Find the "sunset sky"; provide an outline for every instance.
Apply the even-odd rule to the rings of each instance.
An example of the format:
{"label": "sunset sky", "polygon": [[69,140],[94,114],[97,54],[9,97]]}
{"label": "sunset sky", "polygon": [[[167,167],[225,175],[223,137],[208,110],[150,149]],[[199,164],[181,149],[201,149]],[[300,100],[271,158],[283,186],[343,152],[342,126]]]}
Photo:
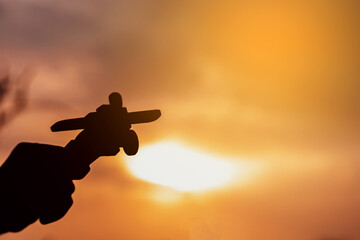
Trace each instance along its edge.
{"label": "sunset sky", "polygon": [[[235,1],[93,0],[84,1],[32,0],[0,0],[0,75],[7,71],[14,81],[25,74],[31,81],[27,108],[0,129],[0,164],[4,161],[17,143],[27,141],[65,146],[78,132],[51,133],[50,126],[58,120],[83,116],[108,102],[107,96],[114,91],[120,92],[127,110],[161,109],[163,115],[156,122],[133,126],[140,139],[139,154],[129,159],[122,150],[117,156],[97,159],[86,179],[75,182],[74,204],[64,218],[46,226],[37,222],[21,232],[1,235],[4,240],[86,240],[107,239],[150,240],[290,240],[360,239],[360,3],[352,0]],[[11,95],[0,109],[11,107]]]}

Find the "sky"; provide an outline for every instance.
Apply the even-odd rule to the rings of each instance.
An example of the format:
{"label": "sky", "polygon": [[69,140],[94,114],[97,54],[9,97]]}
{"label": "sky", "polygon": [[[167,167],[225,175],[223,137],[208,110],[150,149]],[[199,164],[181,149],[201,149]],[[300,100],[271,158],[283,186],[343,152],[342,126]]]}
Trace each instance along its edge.
{"label": "sky", "polygon": [[[229,240],[292,239],[297,240],[360,239],[359,149],[360,137],[360,46],[360,3],[352,0],[320,0],[286,1],[274,0],[236,1],[92,0],[86,1],[24,0],[0,1],[0,74],[8,73],[15,87],[24,76],[30,84],[27,90],[26,107],[0,129],[0,163],[4,161],[16,144],[23,141],[45,143],[63,146],[76,136],[77,132],[51,133],[49,127],[58,120],[83,116],[107,102],[107,96],[114,91],[120,92],[128,110],[161,109],[163,115],[157,122],[135,127],[140,139],[140,147],[172,140],[220,159],[227,159],[235,165],[247,164],[258,167],[245,182],[238,174],[225,185],[206,191],[186,193],[140,179],[130,172],[123,150],[115,157],[104,157],[93,163],[91,172],[85,179],[76,182],[73,207],[61,221],[44,226],[36,223],[19,233],[3,235],[2,239],[74,239]],[[14,93],[3,100],[0,113],[13,105]]]}

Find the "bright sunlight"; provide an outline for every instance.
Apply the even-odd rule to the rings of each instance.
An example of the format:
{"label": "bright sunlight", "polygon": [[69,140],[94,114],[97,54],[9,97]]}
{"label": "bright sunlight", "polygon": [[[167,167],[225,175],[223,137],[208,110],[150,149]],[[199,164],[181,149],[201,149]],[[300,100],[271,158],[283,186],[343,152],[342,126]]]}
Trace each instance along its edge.
{"label": "bright sunlight", "polygon": [[167,141],[157,143],[150,145],[141,147],[136,156],[126,157],[127,164],[131,172],[137,177],[150,182],[170,187],[177,190],[185,192],[190,192],[210,189],[224,184],[229,181],[231,177],[233,177],[235,168],[234,163],[226,159],[193,149],[181,143]]}

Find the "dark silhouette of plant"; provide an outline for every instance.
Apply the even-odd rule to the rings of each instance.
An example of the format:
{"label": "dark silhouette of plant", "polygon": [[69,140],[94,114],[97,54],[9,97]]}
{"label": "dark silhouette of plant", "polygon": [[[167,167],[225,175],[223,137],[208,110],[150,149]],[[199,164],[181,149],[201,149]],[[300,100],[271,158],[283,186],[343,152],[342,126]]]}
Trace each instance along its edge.
{"label": "dark silhouette of plant", "polygon": [[0,130],[26,108],[28,101],[28,97],[29,87],[31,80],[31,74],[29,70],[24,70],[18,77],[12,78],[8,72],[4,73],[5,74],[0,74]]}

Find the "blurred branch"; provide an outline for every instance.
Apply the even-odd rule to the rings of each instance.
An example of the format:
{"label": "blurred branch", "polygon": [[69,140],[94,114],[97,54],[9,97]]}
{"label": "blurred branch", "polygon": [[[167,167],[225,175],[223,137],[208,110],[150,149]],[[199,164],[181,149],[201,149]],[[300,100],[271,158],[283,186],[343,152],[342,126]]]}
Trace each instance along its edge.
{"label": "blurred branch", "polygon": [[29,69],[25,69],[16,79],[11,78],[9,73],[5,73],[2,77],[0,74],[0,132],[4,126],[10,122],[21,112],[26,108],[28,101],[29,88],[32,77],[31,71]]}

